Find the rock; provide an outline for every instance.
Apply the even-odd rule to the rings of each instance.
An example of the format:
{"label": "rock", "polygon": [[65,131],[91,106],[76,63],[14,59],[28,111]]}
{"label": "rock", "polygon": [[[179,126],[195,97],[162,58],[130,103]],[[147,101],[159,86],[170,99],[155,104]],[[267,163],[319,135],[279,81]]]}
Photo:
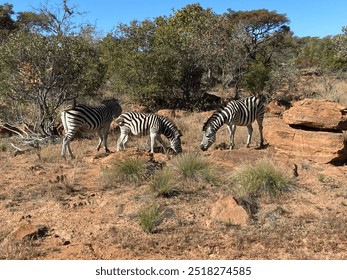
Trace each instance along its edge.
{"label": "rock", "polygon": [[12,231],[10,235],[11,237],[17,240],[22,240],[26,238],[32,239],[33,238],[37,238],[39,231],[40,233],[40,228],[29,223],[27,224],[23,224],[19,226]]}
{"label": "rock", "polygon": [[344,136],[342,132],[336,132],[322,131],[298,129],[291,127],[284,122],[281,118],[273,117],[273,118],[264,118],[264,136],[268,144],[275,147],[276,150],[291,157],[297,157],[307,159],[319,163],[333,163],[342,162],[347,159],[347,152],[344,141]]}
{"label": "rock", "polygon": [[247,212],[246,211],[242,206],[238,205],[234,198],[230,196],[229,197],[225,197],[221,198],[212,206],[211,213],[211,218],[216,221],[226,223],[230,223],[236,225],[245,225],[249,217]]}
{"label": "rock", "polygon": [[279,105],[276,101],[277,100],[272,100],[266,107],[266,112],[270,115],[279,116],[283,114],[285,110],[285,108]]}
{"label": "rock", "polygon": [[286,124],[293,125],[302,126],[322,130],[347,130],[347,106],[343,105],[339,103],[327,100],[322,100],[306,99],[294,103],[293,107],[283,113],[283,119]]}

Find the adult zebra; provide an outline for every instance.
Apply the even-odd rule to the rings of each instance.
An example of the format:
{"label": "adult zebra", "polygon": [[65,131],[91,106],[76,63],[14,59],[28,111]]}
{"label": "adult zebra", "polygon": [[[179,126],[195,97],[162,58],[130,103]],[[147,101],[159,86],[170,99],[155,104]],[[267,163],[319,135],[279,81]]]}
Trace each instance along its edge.
{"label": "adult zebra", "polygon": [[205,151],[215,142],[216,138],[216,132],[223,124],[227,124],[229,129],[230,137],[230,149],[233,149],[235,145],[234,140],[235,131],[237,126],[247,126],[248,132],[248,136],[246,146],[248,148],[251,141],[253,129],[252,124],[256,119],[259,127],[260,137],[260,147],[264,147],[264,142],[262,130],[263,128],[262,124],[264,116],[264,105],[259,97],[252,96],[241,99],[231,101],[223,108],[213,113],[203,126],[203,137],[202,141],[200,145],[201,150]]}
{"label": "adult zebra", "polygon": [[154,144],[157,140],[163,148],[166,153],[166,148],[164,143],[160,136],[162,134],[169,139],[171,148],[176,154],[182,152],[180,136],[182,135],[174,123],[162,116],[155,114],[151,113],[147,113],[134,112],[130,111],[122,114],[116,119],[116,123],[120,126],[120,135],[117,141],[117,146],[116,150],[119,151],[121,144],[125,150],[125,144],[128,139],[128,135],[130,132],[135,135],[150,135],[151,144],[150,145],[151,153],[154,154]]}
{"label": "adult zebra", "polygon": [[103,141],[106,153],[110,152],[107,146],[107,139],[110,126],[112,120],[120,115],[122,111],[121,107],[117,99],[110,99],[108,100],[103,100],[101,105],[95,106],[90,106],[79,104],[65,110],[61,113],[61,118],[64,128],[65,132],[65,136],[63,140],[61,155],[64,159],[66,150],[67,148],[72,159],[74,158],[70,146],[70,141],[74,138],[76,131],[88,132],[92,132],[97,131],[99,138],[99,142],[96,148],[98,152]]}

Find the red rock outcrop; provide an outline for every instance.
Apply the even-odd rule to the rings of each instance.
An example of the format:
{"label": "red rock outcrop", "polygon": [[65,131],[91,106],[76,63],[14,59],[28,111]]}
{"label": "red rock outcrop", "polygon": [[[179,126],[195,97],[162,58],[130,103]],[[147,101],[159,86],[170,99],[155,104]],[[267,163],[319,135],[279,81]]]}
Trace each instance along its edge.
{"label": "red rock outcrop", "polygon": [[343,105],[339,103],[327,100],[304,99],[300,101],[295,102],[292,107],[283,113],[283,119],[286,124],[300,126],[322,130],[347,130],[347,106]]}
{"label": "red rock outcrop", "polygon": [[302,129],[297,129],[290,126],[280,118],[276,117],[273,117],[264,119],[264,137],[269,145],[274,146],[277,151],[291,157],[296,157],[303,158],[320,163],[329,163],[342,162],[347,159],[347,149],[346,151],[344,136],[342,132],[321,131]]}

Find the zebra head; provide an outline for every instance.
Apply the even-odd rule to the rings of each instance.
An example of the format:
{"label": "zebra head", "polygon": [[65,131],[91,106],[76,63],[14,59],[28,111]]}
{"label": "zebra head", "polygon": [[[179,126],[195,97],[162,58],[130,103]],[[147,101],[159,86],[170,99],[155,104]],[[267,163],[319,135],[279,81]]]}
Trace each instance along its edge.
{"label": "zebra head", "polygon": [[212,125],[209,125],[205,124],[203,128],[203,136],[202,141],[200,145],[200,149],[203,151],[207,151],[210,146],[215,142],[216,138],[216,132],[213,128]]}
{"label": "zebra head", "polygon": [[171,149],[177,154],[182,152],[181,141],[180,136],[181,138],[182,134],[178,129],[176,132],[175,130],[173,137],[170,139]]}

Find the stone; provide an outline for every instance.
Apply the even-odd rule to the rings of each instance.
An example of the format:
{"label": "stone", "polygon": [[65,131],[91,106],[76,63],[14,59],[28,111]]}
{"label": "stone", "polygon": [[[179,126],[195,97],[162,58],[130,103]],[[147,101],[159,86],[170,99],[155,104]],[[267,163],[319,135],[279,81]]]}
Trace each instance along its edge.
{"label": "stone", "polygon": [[219,200],[215,202],[211,209],[211,217],[214,221],[226,223],[230,223],[234,225],[245,225],[249,217],[247,212],[246,211],[242,206],[238,205],[236,201],[232,196],[227,196],[229,197],[223,197],[219,199]]}
{"label": "stone", "polygon": [[28,239],[34,238],[36,237],[40,229],[38,226],[33,225],[29,223],[27,223],[19,226],[12,231],[10,235],[13,238],[16,240],[22,240],[26,238],[30,238]]}
{"label": "stone", "polygon": [[285,112],[285,108],[279,105],[276,101],[277,100],[273,100],[267,104],[266,109],[266,113],[269,115],[279,116],[283,114]]}
{"label": "stone", "polygon": [[313,161],[319,163],[337,163],[345,161],[347,158],[347,152],[344,141],[344,136],[342,132],[320,131],[312,130],[298,129],[288,126],[281,118],[275,117],[264,119],[264,137],[269,145],[275,147],[276,150],[290,157],[297,157]]}
{"label": "stone", "polygon": [[322,130],[347,130],[347,106],[339,103],[327,100],[304,99],[300,101],[295,102],[292,107],[283,113],[283,119],[285,123],[291,125],[300,126]]}

